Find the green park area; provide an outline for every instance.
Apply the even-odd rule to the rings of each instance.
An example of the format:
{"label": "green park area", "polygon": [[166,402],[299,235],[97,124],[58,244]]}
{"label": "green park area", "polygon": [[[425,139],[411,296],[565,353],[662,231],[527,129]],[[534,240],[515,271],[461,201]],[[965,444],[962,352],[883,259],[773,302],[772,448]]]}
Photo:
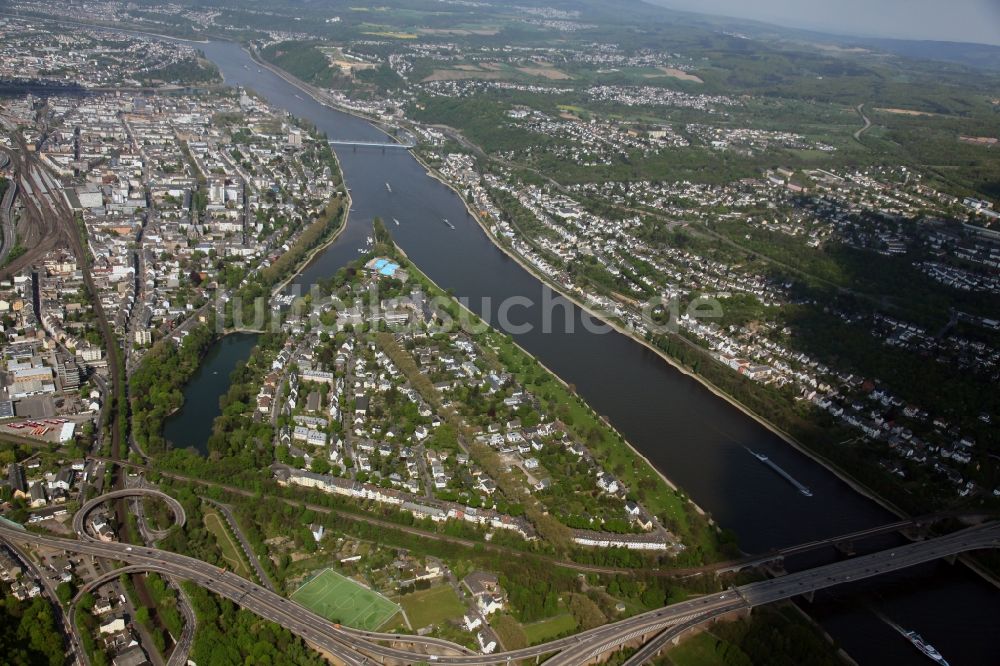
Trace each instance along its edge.
{"label": "green park area", "polygon": [[227,528],[222,517],[215,510],[206,508],[204,512],[204,522],[206,527],[214,536],[223,558],[233,572],[241,576],[249,578],[251,573],[248,565],[244,559],[239,546]]}
{"label": "green park area", "polygon": [[467,611],[450,585],[439,585],[428,589],[408,594],[400,598],[400,603],[407,616],[412,627],[417,629],[433,625],[439,625],[449,620],[458,619]]}
{"label": "green park area", "polygon": [[567,634],[577,629],[578,624],[573,615],[567,612],[542,620],[522,625],[529,646],[539,644]]}

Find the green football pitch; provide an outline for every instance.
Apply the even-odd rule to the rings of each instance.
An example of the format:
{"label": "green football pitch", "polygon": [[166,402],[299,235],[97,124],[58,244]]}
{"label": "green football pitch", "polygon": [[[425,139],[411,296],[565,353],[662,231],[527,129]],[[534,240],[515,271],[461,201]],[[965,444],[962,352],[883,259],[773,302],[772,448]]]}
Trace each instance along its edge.
{"label": "green football pitch", "polygon": [[307,581],[290,596],[293,600],[331,621],[355,628],[372,631],[382,626],[399,611],[399,607],[381,595],[327,568]]}

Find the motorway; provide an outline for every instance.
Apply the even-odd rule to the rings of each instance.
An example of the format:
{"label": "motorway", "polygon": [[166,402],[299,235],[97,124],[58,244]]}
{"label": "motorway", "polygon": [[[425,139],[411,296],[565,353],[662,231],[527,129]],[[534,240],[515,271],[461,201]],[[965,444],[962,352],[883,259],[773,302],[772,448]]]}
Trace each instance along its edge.
{"label": "motorway", "polygon": [[781,559],[840,544],[851,544],[871,538],[905,531],[912,528],[922,529],[946,519],[976,519],[989,518],[988,514],[960,511],[945,511],[916,517],[904,519],[883,525],[863,529],[848,533],[773,550],[769,552],[748,556],[735,560],[716,563],[697,568],[705,572],[712,571],[720,573],[734,572],[744,569],[758,566]]}
{"label": "motorway", "polygon": [[536,646],[488,655],[469,654],[467,650],[441,640],[349,630],[333,625],[323,618],[281,596],[232,573],[187,556],[152,548],[50,537],[0,524],[0,538],[13,542],[28,543],[122,561],[132,565],[142,565],[170,576],[188,579],[284,627],[348,664],[365,664],[366,656],[403,663],[427,660],[427,654],[384,645],[376,641],[392,640],[439,647],[450,646],[455,654],[440,654],[433,662],[443,664],[496,664],[561,652],[546,663],[554,665],[582,663],[628,642],[658,633],[671,626],[693,622],[698,624],[731,612],[798,596],[844,583],[869,578],[966,551],[1000,546],[1000,523],[994,522],[940,537],[744,586],[718,594],[706,595]]}
{"label": "motorway", "polygon": [[411,149],[416,146],[412,144],[407,144],[392,142],[370,142],[362,141],[340,140],[329,140],[328,143],[335,146],[371,147],[381,148],[406,149]]}
{"label": "motorway", "polygon": [[24,551],[13,543],[7,543],[15,556],[24,566],[26,571],[30,572],[30,576],[40,581],[45,595],[55,611],[55,617],[63,626],[63,631],[69,638],[71,651],[84,666],[89,666],[87,654],[75,625],[70,622],[72,618],[59,612],[61,605],[52,580],[35,563]]}
{"label": "motorway", "polygon": [[0,538],[12,542],[27,542],[51,548],[86,554],[126,562],[130,565],[129,571],[147,570],[188,580],[254,611],[261,616],[282,625],[335,656],[347,664],[362,664],[364,659],[328,635],[332,628],[329,622],[307,612],[303,618],[302,608],[262,588],[254,590],[256,586],[237,575],[192,558],[161,550],[117,543],[72,540],[31,533],[2,525],[0,529]]}
{"label": "motorway", "polygon": [[694,620],[670,627],[666,629],[644,645],[625,662],[622,666],[641,666],[647,663],[652,659],[668,644],[687,632],[703,624],[705,620],[699,619]]}
{"label": "motorway", "polygon": [[[196,619],[190,601],[184,591],[170,575],[168,571],[145,565],[129,565],[113,569],[94,579],[89,581],[79,589],[71,602],[67,612],[68,625],[73,629],[75,640],[80,641],[75,635],[77,627],[76,618],[79,603],[85,594],[90,593],[105,585],[113,583],[123,575],[158,573],[174,581],[179,597],[177,607],[184,616],[184,627],[180,637],[175,637],[175,646],[165,665],[170,666],[184,666],[187,662],[196,626]],[[85,652],[81,652],[85,664],[89,663]]]}
{"label": "motorway", "polygon": [[223,503],[209,498],[202,498],[208,503],[217,508],[229,525],[238,540],[245,555],[253,567],[261,584],[270,590],[275,592],[275,587],[252,548],[251,545],[239,525],[229,505]]}
{"label": "motorway", "polygon": [[[696,567],[666,568],[654,571],[645,570],[641,573],[662,577],[683,578],[699,574],[732,572],[768,563],[782,558],[828,547],[841,543],[854,543],[870,537],[890,534],[912,528],[922,528],[945,519],[979,519],[991,517],[983,512],[955,511],[945,511],[891,523],[744,557]],[[366,514],[333,509],[327,506],[285,497],[277,497],[284,503],[325,514],[335,515],[346,520],[363,522],[380,527],[415,535],[423,538],[452,543],[472,548],[481,547],[513,557],[523,556],[523,552],[494,544],[455,537],[379,519]],[[634,575],[637,569],[586,564],[538,556],[554,566],[577,571],[614,575]],[[228,493],[246,497],[254,497],[255,493],[243,488],[171,472],[159,472],[165,476],[184,482],[223,490]],[[148,466],[124,461],[117,464],[135,469],[153,471]],[[116,462],[108,458],[94,457],[93,460],[110,463]]]}
{"label": "motorway", "polygon": [[196,617],[190,599],[185,591],[180,585],[176,584],[178,596],[178,606],[184,617],[184,625],[181,636],[176,639],[175,645],[166,666],[186,666],[193,641],[197,624]]}
{"label": "motorway", "polygon": [[96,508],[105,502],[121,498],[138,497],[152,497],[163,500],[170,507],[174,514],[176,525],[184,526],[186,519],[186,515],[182,505],[177,500],[163,492],[150,488],[137,488],[118,489],[95,498],[85,503],[73,517],[73,530],[81,539],[93,541],[98,540],[88,534],[85,525],[87,516]]}

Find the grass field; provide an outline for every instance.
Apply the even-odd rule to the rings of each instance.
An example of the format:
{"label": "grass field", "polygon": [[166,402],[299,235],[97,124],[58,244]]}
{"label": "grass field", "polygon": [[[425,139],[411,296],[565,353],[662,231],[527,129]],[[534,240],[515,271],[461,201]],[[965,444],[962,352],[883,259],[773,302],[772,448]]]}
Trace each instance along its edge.
{"label": "grass field", "polygon": [[229,532],[222,517],[214,510],[206,508],[204,512],[204,522],[206,527],[214,536],[224,559],[235,574],[249,578],[251,574],[249,566],[245,561],[240,548]]}
{"label": "grass field", "polygon": [[748,665],[752,662],[739,648],[718,639],[710,633],[706,632],[694,635],[684,640],[678,645],[670,649],[667,654],[671,662],[676,666],[709,666]]}
{"label": "grass field", "polygon": [[450,619],[460,618],[466,610],[450,585],[441,585],[409,594],[400,598],[400,602],[413,628],[417,629],[432,625],[440,624]]}
{"label": "grass field", "polygon": [[327,568],[305,583],[291,595],[292,599],[329,620],[355,628],[372,631],[382,626],[399,611],[399,607],[381,595]]}
{"label": "grass field", "polygon": [[565,634],[576,629],[577,625],[576,619],[570,613],[564,613],[554,617],[527,624],[522,625],[527,640],[529,645],[535,645]]}

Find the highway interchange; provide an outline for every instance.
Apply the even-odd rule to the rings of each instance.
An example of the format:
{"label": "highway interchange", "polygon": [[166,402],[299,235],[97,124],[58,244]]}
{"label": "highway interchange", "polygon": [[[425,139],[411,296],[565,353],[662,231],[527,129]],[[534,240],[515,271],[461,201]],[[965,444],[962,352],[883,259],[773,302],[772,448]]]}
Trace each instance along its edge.
{"label": "highway interchange", "polygon": [[[373,659],[401,663],[429,660],[430,651],[437,653],[433,662],[445,664],[498,664],[555,654],[547,664],[582,664],[625,643],[655,637],[628,663],[640,663],[685,631],[725,614],[810,593],[821,589],[886,573],[970,550],[1000,545],[1000,527],[994,524],[866,556],[737,588],[720,594],[704,596],[536,646],[489,655],[473,654],[463,647],[440,639],[365,632],[337,626],[269,589],[201,561],[159,549],[98,541],[85,530],[86,515],[103,502],[128,497],[159,497],[168,503],[179,525],[185,522],[183,507],[175,499],[149,488],[118,490],[87,502],[74,517],[73,527],[80,540],[59,539],[0,525],[0,537],[12,543],[40,545],[125,562],[129,571],[157,572],[172,578],[189,580],[287,628],[345,664],[361,664]],[[73,246],[80,245],[64,205],[46,171],[26,162],[19,165],[21,178],[14,182],[24,188],[29,211],[39,219],[66,221],[66,228],[61,230]],[[177,654],[186,654],[192,632],[186,631]],[[803,544],[787,552],[811,549],[818,544]],[[749,563],[745,561],[726,564],[736,570]],[[401,643],[420,648],[421,652],[396,647]],[[893,532],[902,524],[874,529]]]}
{"label": "highway interchange", "polygon": [[[373,659],[381,662],[410,664],[429,660],[435,663],[481,665],[500,664],[557,653],[545,663],[555,665],[582,664],[623,644],[660,634],[656,640],[662,644],[681,632],[726,614],[814,592],[845,583],[865,579],[969,551],[1000,546],[1000,522],[991,522],[940,537],[902,546],[688,600],[570,636],[531,647],[488,655],[474,654],[460,646],[441,639],[360,631],[338,626],[282,596],[226,570],[184,555],[149,547],[97,541],[86,532],[85,517],[97,504],[122,497],[138,495],[163,498],[171,507],[178,522],[185,520],[182,505],[163,493],[146,487],[116,491],[90,501],[76,514],[73,524],[79,539],[66,539],[23,530],[6,523],[0,525],[0,539],[17,544],[31,544],[125,562],[131,571],[154,571],[173,578],[191,581],[291,631],[345,664],[364,664]],[[414,647],[402,648],[398,644],[408,644]]]}

